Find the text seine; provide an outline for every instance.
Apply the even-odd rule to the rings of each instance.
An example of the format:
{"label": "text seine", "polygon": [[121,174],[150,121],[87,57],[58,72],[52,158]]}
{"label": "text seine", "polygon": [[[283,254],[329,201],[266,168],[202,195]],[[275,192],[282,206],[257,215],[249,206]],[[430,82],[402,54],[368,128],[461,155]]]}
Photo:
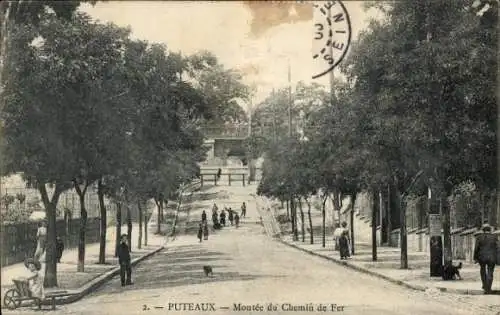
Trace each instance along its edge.
{"label": "text seine", "polygon": [[246,312],[250,311],[255,312],[275,311],[296,312],[340,312],[344,311],[344,306],[339,305],[335,304],[322,304],[314,305],[311,303],[298,305],[290,304],[292,303],[272,304],[264,305],[259,303],[251,305],[247,305],[239,303],[238,304],[234,303],[233,306],[233,311],[241,311]]}

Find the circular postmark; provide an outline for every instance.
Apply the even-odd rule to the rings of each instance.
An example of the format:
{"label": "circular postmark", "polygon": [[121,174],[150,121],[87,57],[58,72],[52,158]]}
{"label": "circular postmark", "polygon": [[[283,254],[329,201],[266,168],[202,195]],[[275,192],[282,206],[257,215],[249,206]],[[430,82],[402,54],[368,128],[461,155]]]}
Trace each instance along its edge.
{"label": "circular postmark", "polygon": [[313,75],[313,79],[318,78],[332,71],[340,63],[347,53],[351,40],[351,25],[349,15],[345,7],[341,1],[329,1],[320,3],[313,4],[314,10],[314,17],[313,58],[315,69],[321,69],[317,74]]}

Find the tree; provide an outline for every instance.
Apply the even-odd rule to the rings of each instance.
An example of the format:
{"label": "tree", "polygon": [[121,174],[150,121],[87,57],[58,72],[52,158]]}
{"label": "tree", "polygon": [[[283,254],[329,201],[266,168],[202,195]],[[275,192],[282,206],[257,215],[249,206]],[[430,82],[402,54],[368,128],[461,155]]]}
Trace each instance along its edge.
{"label": "tree", "polygon": [[[85,206],[85,195],[88,188],[109,169],[104,161],[117,161],[116,146],[125,141],[123,130],[110,127],[108,118],[118,111],[119,105],[114,95],[120,93],[123,87],[116,79],[115,75],[119,74],[122,63],[121,51],[123,43],[129,34],[128,30],[109,25],[103,25],[90,22],[90,18],[83,14],[77,14],[71,21],[65,22],[53,17],[42,22],[40,31],[43,41],[39,48],[40,67],[48,69],[57,81],[52,80],[54,89],[50,92],[54,98],[65,104],[55,113],[63,122],[64,136],[63,140],[75,155],[75,166],[72,172],[74,187],[79,196],[81,212],[81,219],[78,264],[78,271],[84,272],[85,237],[87,214]],[[67,73],[66,77],[57,76],[58,73]],[[110,124],[115,127],[120,124]]]}
{"label": "tree", "polygon": [[[57,119],[59,108],[66,100],[56,92],[61,79],[61,75],[55,75],[50,68],[45,66],[40,56],[40,50],[31,44],[30,38],[34,38],[37,33],[33,27],[28,25],[20,25],[9,35],[9,46],[11,51],[5,64],[4,73],[10,78],[5,83],[5,88],[2,94],[2,118],[4,126],[5,148],[3,153],[5,173],[11,173],[22,172],[24,178],[36,183],[46,210],[48,227],[46,286],[51,287],[57,285],[56,264],[55,233],[56,207],[61,193],[70,188],[75,167],[74,163],[76,157],[66,143],[62,130],[67,122]],[[53,196],[48,196],[51,189]]]}
{"label": "tree", "polygon": [[203,102],[207,108],[204,112],[204,117],[211,123],[215,125],[221,125],[226,122],[246,122],[247,118],[244,109],[239,106],[237,99],[249,100],[250,88],[241,82],[242,76],[239,72],[232,69],[225,69],[218,61],[214,54],[204,51],[193,55],[186,57],[184,63],[187,64],[187,73],[194,82],[193,87],[197,89],[203,96]]}
{"label": "tree", "polygon": [[[380,160],[385,161],[392,185],[401,220],[402,251],[405,247],[404,214],[401,203],[409,184],[423,170],[425,179],[430,179],[443,204],[452,187],[470,176],[486,178],[479,169],[491,163],[471,166],[467,151],[463,147],[464,139],[472,146],[476,152],[487,152],[488,143],[492,144],[490,124],[483,114],[490,113],[494,106],[476,107],[474,94],[469,92],[468,78],[474,68],[466,63],[474,60],[474,49],[471,50],[470,32],[477,28],[478,19],[465,9],[468,3],[458,1],[445,8],[443,3],[430,4],[418,1],[409,6],[396,3],[384,5],[387,19],[384,23],[371,22],[369,31],[362,35],[344,69],[354,83],[354,89],[362,102],[377,110],[375,115],[370,116],[376,141],[370,145]],[[449,234],[449,214],[444,205],[443,225],[446,263],[451,260],[451,246]],[[402,267],[407,267],[407,262],[402,260]],[[485,153],[481,161],[488,160]],[[412,76],[406,75],[411,70]]]}

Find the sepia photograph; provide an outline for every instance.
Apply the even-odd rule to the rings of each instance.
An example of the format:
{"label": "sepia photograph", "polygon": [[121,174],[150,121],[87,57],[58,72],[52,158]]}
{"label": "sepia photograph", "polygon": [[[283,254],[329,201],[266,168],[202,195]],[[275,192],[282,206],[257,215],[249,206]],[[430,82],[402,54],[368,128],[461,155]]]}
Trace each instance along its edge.
{"label": "sepia photograph", "polygon": [[14,0],[0,2],[0,201],[1,313],[9,315],[241,314],[444,315],[500,315],[500,167],[499,0],[298,1],[76,1]]}

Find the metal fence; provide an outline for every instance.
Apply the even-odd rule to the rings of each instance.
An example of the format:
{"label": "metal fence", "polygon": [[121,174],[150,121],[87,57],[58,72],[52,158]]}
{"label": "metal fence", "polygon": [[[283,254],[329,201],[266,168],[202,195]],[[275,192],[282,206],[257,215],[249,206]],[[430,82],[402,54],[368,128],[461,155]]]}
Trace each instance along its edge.
{"label": "metal fence", "polygon": [[[27,222],[25,223],[7,224],[2,226],[0,233],[2,244],[1,262],[2,266],[6,266],[22,262],[28,257],[32,257],[35,253],[37,242],[36,234],[37,234],[38,222]],[[56,235],[60,236],[64,243],[66,249],[78,247],[80,224],[80,219],[72,219],[67,222],[63,220],[56,221]],[[86,237],[86,243],[89,244],[99,242],[100,228],[100,218],[90,218],[87,220]]]}

